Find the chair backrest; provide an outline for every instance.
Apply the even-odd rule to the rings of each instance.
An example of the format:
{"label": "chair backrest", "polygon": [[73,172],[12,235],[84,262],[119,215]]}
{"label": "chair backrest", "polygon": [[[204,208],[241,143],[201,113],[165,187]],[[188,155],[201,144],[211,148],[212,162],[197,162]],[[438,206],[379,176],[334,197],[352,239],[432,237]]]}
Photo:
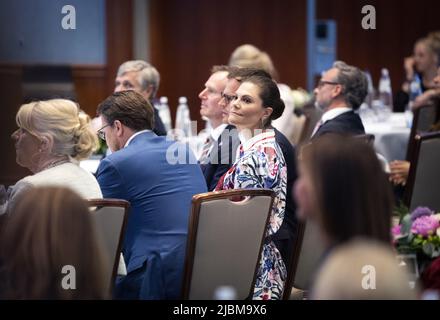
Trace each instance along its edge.
{"label": "chair backrest", "polygon": [[103,271],[108,282],[110,292],[112,292],[115,279],[119,263],[120,255],[122,248],[122,244],[128,217],[129,209],[130,205],[128,201],[117,199],[89,199],[88,204],[97,230],[98,236],[102,246],[105,251],[105,257],[109,259],[107,264],[108,268]]}
{"label": "chair backrest", "polygon": [[415,144],[415,140],[414,139],[417,134],[424,132],[428,132],[432,126],[438,118],[439,114],[439,108],[440,106],[438,101],[434,102],[436,103],[431,103],[420,107],[415,110],[414,111],[413,121],[411,129],[408,143],[406,159],[410,162],[412,156]]}
{"label": "chair backrest", "polygon": [[217,288],[223,286],[232,286],[235,290],[237,299],[245,299],[253,294],[257,267],[259,262],[275,194],[272,190],[260,189],[244,189],[242,190],[229,190],[195,195],[192,200],[192,211],[190,217],[182,294],[184,299],[201,299],[206,300],[213,299]]}
{"label": "chair backrest", "polygon": [[315,103],[309,103],[303,107],[303,112],[306,116],[308,120],[307,127],[305,130],[302,142],[309,141],[317,123],[320,121],[322,114],[323,116],[323,111],[316,108],[314,104]]}
{"label": "chair backrest", "polygon": [[404,200],[406,205],[412,210],[418,206],[427,206],[434,210],[440,210],[440,198],[439,194],[440,186],[440,132],[433,132],[416,135],[415,142],[414,156],[411,162],[410,169],[405,190]]}
{"label": "chair backrest", "polygon": [[310,221],[305,222],[307,223],[301,223],[298,233],[298,239],[292,253],[291,262],[295,266],[293,266],[286,282],[286,289],[283,295],[283,299],[289,299],[293,290],[307,291],[313,279],[315,273],[319,265],[319,262],[324,252],[325,247],[321,238],[320,231],[317,225]]}
{"label": "chair backrest", "polygon": [[288,137],[291,144],[296,145],[298,145],[302,143],[305,139],[305,137],[309,123],[310,119],[304,114],[296,115],[295,113],[292,118],[292,124],[293,128],[292,133],[290,137]]}

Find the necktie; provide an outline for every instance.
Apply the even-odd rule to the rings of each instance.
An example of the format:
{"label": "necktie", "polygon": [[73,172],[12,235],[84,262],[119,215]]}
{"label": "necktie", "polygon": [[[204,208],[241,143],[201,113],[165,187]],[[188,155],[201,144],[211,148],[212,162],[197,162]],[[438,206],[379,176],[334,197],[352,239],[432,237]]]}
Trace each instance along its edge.
{"label": "necktie", "polygon": [[207,164],[209,159],[209,152],[214,141],[211,135],[206,140],[203,146],[202,151],[200,156],[199,161],[201,164]]}

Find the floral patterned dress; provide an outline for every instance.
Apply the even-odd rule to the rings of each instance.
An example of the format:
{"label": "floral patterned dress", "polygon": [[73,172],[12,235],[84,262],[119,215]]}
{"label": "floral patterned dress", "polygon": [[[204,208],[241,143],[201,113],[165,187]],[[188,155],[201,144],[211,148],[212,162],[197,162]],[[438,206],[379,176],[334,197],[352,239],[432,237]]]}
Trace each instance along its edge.
{"label": "floral patterned dress", "polygon": [[[282,224],[284,216],[286,201],[287,169],[281,149],[275,140],[275,134],[273,130],[269,130],[255,136],[249,140],[242,142],[237,152],[237,159],[233,166],[226,172],[217,185],[216,190],[220,190],[254,188],[263,188],[273,190],[276,194],[266,233],[266,238],[276,233]],[[259,268],[256,280],[253,299],[281,299],[287,272],[281,256],[275,245],[272,241],[266,241],[263,247]]]}

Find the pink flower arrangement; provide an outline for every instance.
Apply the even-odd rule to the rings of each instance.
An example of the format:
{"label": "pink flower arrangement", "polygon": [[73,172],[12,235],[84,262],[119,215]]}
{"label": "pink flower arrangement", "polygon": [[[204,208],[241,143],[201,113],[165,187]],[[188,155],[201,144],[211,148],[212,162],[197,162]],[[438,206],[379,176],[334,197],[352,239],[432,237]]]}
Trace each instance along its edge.
{"label": "pink flower arrangement", "polygon": [[400,223],[392,228],[391,232],[393,238],[393,242],[398,252],[403,254],[412,253],[420,253],[430,258],[435,258],[440,256],[440,214],[435,214],[435,212],[428,208],[424,207],[418,207],[413,212],[407,213],[400,218]]}
{"label": "pink flower arrangement", "polygon": [[422,236],[425,237],[435,234],[437,229],[439,226],[439,222],[435,216],[431,215],[429,216],[422,216],[418,218],[412,223],[411,232]]}

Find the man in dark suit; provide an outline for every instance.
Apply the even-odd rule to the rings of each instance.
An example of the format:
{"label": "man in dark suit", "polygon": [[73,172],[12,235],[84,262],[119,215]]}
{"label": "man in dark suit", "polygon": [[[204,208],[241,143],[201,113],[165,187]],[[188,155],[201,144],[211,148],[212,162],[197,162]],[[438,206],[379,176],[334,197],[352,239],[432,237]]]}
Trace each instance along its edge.
{"label": "man in dark suit", "polygon": [[[280,253],[287,268],[288,267],[290,255],[293,249],[294,242],[296,238],[297,232],[296,204],[292,195],[292,189],[297,177],[295,148],[283,134],[275,128],[271,128],[275,131],[275,139],[280,147],[286,162],[287,172],[287,179],[286,202],[285,215],[281,226],[277,233],[272,236],[272,239]],[[231,68],[228,76],[228,80],[220,104],[224,110],[224,115],[228,115],[229,105],[235,97],[235,93],[242,82],[247,78],[253,76],[271,77],[268,73],[260,69],[248,68]]]}
{"label": "man in dark suit", "polygon": [[[101,137],[105,139],[112,153],[101,161],[97,173],[97,178],[104,197],[124,199],[130,202],[131,207],[123,245],[123,253],[127,268],[127,276],[117,280],[115,292],[116,298],[131,299],[180,299],[188,225],[188,219],[193,195],[207,191],[203,176],[195,158],[189,148],[177,142],[169,141],[164,137],[156,135],[152,130],[154,122],[153,107],[137,92],[131,90],[114,93],[99,105],[98,112],[103,126],[98,132]],[[183,150],[184,155],[178,159],[189,159],[189,163],[177,163],[171,158],[174,153],[169,151],[174,149]]]}
{"label": "man in dark suit", "polygon": [[223,109],[220,103],[226,85],[228,73],[230,68],[226,66],[214,66],[211,71],[211,75],[205,84],[205,88],[200,92],[199,97],[201,101],[201,105],[200,112],[201,116],[208,120],[212,128],[212,130],[203,147],[199,158],[199,162],[207,184],[208,190],[213,191],[222,175],[231,167],[235,160],[236,151],[239,144],[238,134],[234,126],[227,124],[227,118],[223,114]]}
{"label": "man in dark suit", "polygon": [[320,121],[316,125],[311,137],[313,139],[328,133],[334,133],[358,135],[365,134],[364,127],[360,118],[354,111],[358,109],[363,102],[368,92],[368,83],[365,74],[360,70],[341,61],[336,61],[332,68],[325,72],[314,91],[316,100],[316,107],[324,111]]}
{"label": "man in dark suit", "polygon": [[119,66],[115,82],[114,92],[117,92],[127,90],[133,90],[139,93],[148,101],[153,105],[154,117],[154,126],[153,131],[158,135],[163,136],[167,134],[167,132],[158,111],[154,106],[153,101],[154,100],[160,84],[160,76],[156,68],[150,64],[142,60],[133,60],[125,62]]}

